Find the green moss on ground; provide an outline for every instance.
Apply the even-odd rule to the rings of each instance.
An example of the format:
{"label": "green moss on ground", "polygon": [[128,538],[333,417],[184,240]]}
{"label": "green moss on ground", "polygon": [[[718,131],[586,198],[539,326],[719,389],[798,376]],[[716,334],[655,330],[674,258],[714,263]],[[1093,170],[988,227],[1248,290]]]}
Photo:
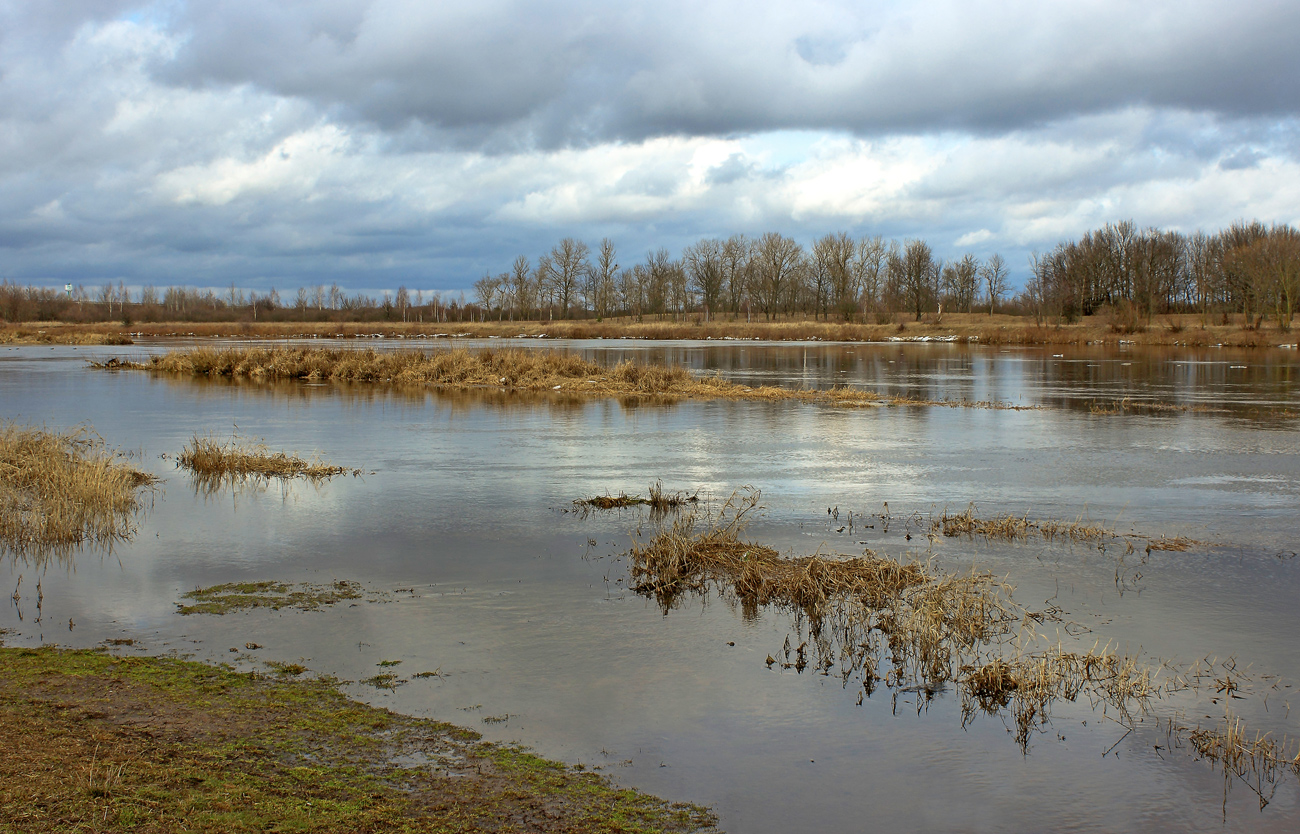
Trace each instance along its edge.
{"label": "green moss on ground", "polygon": [[0,648],[0,832],[45,832],[79,830],[150,832],[176,831],[667,832],[702,830],[717,822],[705,808],[666,802],[514,747],[484,743],[476,733],[444,723],[399,715],[347,699],[332,679],[298,680],[253,674],[172,658],[118,657],[101,650]]}

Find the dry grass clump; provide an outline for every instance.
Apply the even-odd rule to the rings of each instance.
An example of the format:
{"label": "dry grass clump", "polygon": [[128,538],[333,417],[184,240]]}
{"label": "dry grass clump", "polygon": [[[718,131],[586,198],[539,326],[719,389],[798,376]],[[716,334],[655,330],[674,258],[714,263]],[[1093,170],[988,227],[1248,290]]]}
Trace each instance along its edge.
{"label": "dry grass clump", "polygon": [[821,617],[829,603],[843,600],[875,605],[893,597],[906,588],[926,582],[929,578],[919,565],[906,565],[872,555],[843,559],[814,556],[790,559],[783,558],[772,548],[739,539],[748,515],[759,505],[760,493],[755,490],[732,496],[715,521],[697,533],[698,513],[682,514],[646,544],[632,547],[632,578],[636,592],[655,597],[667,611],[682,592],[704,592],[715,584],[736,597],[749,612],[768,604],[797,608],[812,617]]}
{"label": "dry grass clump", "polygon": [[66,557],[85,542],[110,549],[116,541],[128,538],[136,531],[136,514],[143,508],[139,489],[153,485],[157,479],[122,462],[89,427],[82,427],[61,433],[0,423],[0,551],[40,561],[51,556]]}
{"label": "dry grass clump", "polygon": [[1116,710],[1122,722],[1129,724],[1136,710],[1144,711],[1157,690],[1150,668],[1138,664],[1133,657],[1116,653],[1108,646],[1081,652],[1066,651],[1058,645],[1043,652],[1017,654],[1009,658],[997,657],[977,667],[966,667],[959,682],[963,697],[963,715],[967,721],[977,708],[988,714],[996,714],[1005,708],[1009,710],[1016,727],[1015,738],[1022,748],[1027,747],[1031,734],[1049,722],[1052,703],[1062,699],[1073,702],[1083,692]]}
{"label": "dry grass clump", "polygon": [[1254,738],[1250,738],[1240,718],[1235,718],[1229,714],[1223,724],[1210,729],[1198,728],[1189,733],[1188,738],[1199,755],[1223,767],[1225,774],[1232,774],[1245,779],[1253,775],[1261,778],[1271,784],[1281,772],[1289,771],[1300,778],[1300,750],[1295,743],[1285,738],[1278,740],[1267,734],[1256,733]]}
{"label": "dry grass clump", "polygon": [[95,368],[145,370],[182,375],[262,381],[292,380],[513,390],[557,390],[592,396],[658,397],[672,399],[790,400],[846,407],[882,405],[935,405],[951,407],[1017,409],[1025,407],[1001,403],[954,400],[934,401],[904,397],[885,398],[873,391],[842,386],[829,389],[791,389],[774,386],[750,387],[733,383],[716,374],[696,374],[681,365],[644,364],[626,361],[610,368],[563,351],[506,349],[416,351],[345,350],[322,348],[201,348],[173,352],[139,361],[110,360],[92,364]]}
{"label": "dry grass clump", "polygon": [[[759,493],[752,490],[733,495],[716,517],[702,524],[697,512],[679,516],[646,544],[632,547],[632,589],[657,600],[666,613],[687,593],[706,594],[712,589],[739,603],[746,617],[756,617],[761,605],[789,609],[808,627],[809,639],[794,647],[787,641],[781,666],[801,671],[810,663],[827,674],[838,663],[844,680],[861,673],[867,695],[882,678],[892,688],[911,680],[931,694],[954,677],[961,659],[1008,632],[1018,617],[1007,596],[1009,589],[993,576],[975,571],[954,575],[932,575],[922,565],[883,558],[869,551],[857,557],[781,557],[773,548],[739,538],[748,517],[758,506]],[[887,663],[893,668],[882,677],[876,670]],[[769,655],[769,665],[779,662]]]}
{"label": "dry grass clump", "polygon": [[679,509],[689,504],[699,503],[698,494],[688,494],[681,491],[669,493],[663,489],[661,482],[657,482],[648,488],[648,496],[631,495],[621,492],[616,496],[607,494],[586,499],[579,499],[572,502],[580,510],[611,510],[643,505],[651,507],[652,513],[662,514]]}
{"label": "dry grass clump", "polygon": [[1121,539],[1126,546],[1126,553],[1134,553],[1136,543],[1147,551],[1171,551],[1184,552],[1194,546],[1212,546],[1214,543],[1181,536],[1151,536],[1140,533],[1119,533],[1103,525],[1084,520],[1082,516],[1072,521],[1050,520],[1036,520],[1010,515],[981,518],[976,515],[973,503],[964,513],[953,515],[946,511],[931,523],[931,532],[950,537],[967,536],[1014,541],[1040,535],[1045,540],[1067,539],[1073,542],[1087,542],[1102,545],[1108,540]]}
{"label": "dry grass clump", "polygon": [[190,471],[195,477],[197,486],[205,491],[212,492],[226,486],[252,479],[266,480],[271,478],[288,479],[301,477],[314,482],[349,473],[359,476],[362,470],[328,464],[315,458],[308,460],[293,454],[269,451],[265,445],[235,438],[225,441],[194,436],[177,458],[178,465]]}
{"label": "dry grass clump", "polygon": [[930,525],[933,532],[941,532],[945,537],[970,536],[981,536],[986,538],[1010,540],[1021,540],[1033,535],[1040,535],[1046,539],[1067,538],[1073,541],[1094,542],[1117,536],[1114,532],[1100,525],[1084,522],[1082,517],[1071,522],[1053,520],[1037,521],[1011,515],[998,516],[988,519],[976,517],[974,505],[970,505],[964,513],[951,515],[946,511]]}

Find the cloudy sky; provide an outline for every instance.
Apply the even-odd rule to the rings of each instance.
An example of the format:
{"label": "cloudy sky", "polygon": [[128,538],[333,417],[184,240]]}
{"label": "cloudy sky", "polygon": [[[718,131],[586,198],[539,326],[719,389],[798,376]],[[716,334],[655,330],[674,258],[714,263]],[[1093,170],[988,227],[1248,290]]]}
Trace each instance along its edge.
{"label": "cloudy sky", "polygon": [[804,243],[833,230],[927,239],[941,257],[1001,252],[1021,280],[1028,253],[1118,218],[1180,230],[1215,229],[1241,218],[1300,223],[1300,4],[1293,2],[1049,2],[621,0],[617,3],[490,0],[163,0],[0,0],[0,278],[48,286],[66,282],[281,288],[335,281],[351,290],[465,288],[486,271],[503,272],[518,253],[534,257],[562,236],[615,239],[625,265],[661,244],[674,252],[699,237],[780,230]]}

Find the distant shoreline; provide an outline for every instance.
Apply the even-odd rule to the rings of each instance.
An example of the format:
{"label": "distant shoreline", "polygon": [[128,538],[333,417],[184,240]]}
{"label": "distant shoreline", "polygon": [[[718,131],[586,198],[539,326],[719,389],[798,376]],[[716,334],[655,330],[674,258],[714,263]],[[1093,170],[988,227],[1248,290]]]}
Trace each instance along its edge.
{"label": "distant shoreline", "polygon": [[1120,332],[1103,316],[1086,317],[1075,323],[1040,323],[1020,316],[973,314],[926,315],[918,322],[905,315],[888,324],[864,324],[798,318],[768,322],[721,319],[707,322],[693,316],[684,321],[615,319],[597,320],[450,322],[158,322],[119,324],[20,323],[0,325],[0,344],[131,344],[142,338],[230,338],[280,340],[299,338],[503,338],[516,337],[569,339],[722,340],[868,342],[945,341],[994,345],[1146,345],[1203,347],[1296,348],[1300,333],[1269,327],[1249,330],[1236,323],[1202,325],[1198,314],[1162,315],[1132,332]]}

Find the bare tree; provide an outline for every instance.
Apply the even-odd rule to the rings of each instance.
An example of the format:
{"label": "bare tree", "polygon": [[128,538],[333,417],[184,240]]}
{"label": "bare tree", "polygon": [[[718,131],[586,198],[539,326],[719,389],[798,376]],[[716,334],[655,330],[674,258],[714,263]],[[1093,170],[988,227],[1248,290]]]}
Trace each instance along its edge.
{"label": "bare tree", "polygon": [[609,314],[615,291],[615,280],[619,267],[615,245],[611,239],[605,238],[601,241],[595,265],[591,270],[592,284],[592,307],[598,317],[603,318]]}
{"label": "bare tree", "polygon": [[783,304],[787,303],[802,263],[802,247],[794,240],[773,232],[763,234],[755,248],[755,255],[757,286],[761,309],[769,320],[777,313]]}
{"label": "bare tree", "polygon": [[1000,297],[1008,291],[1008,275],[1005,263],[1001,256],[995,252],[979,270],[979,274],[984,284],[989,301],[989,316],[993,315],[994,309]]}
{"label": "bare tree", "polygon": [[923,241],[918,239],[906,242],[901,260],[901,272],[899,276],[903,294],[915,312],[916,320],[920,321],[922,314],[930,305],[933,297],[937,271],[931,248]]}
{"label": "bare tree", "polygon": [[715,238],[701,240],[683,250],[683,257],[692,287],[702,298],[704,320],[708,321],[711,312],[719,308],[726,278],[724,253],[725,245],[721,240]]}
{"label": "bare tree", "polygon": [[871,237],[864,237],[858,241],[852,266],[861,297],[862,313],[865,321],[868,312],[881,302],[888,261],[889,250],[879,235]]}
{"label": "bare tree", "polygon": [[588,273],[589,265],[588,257],[590,250],[586,244],[572,237],[561,240],[551,251],[549,259],[550,279],[555,289],[560,305],[562,318],[569,316],[571,301],[583,276]]}

